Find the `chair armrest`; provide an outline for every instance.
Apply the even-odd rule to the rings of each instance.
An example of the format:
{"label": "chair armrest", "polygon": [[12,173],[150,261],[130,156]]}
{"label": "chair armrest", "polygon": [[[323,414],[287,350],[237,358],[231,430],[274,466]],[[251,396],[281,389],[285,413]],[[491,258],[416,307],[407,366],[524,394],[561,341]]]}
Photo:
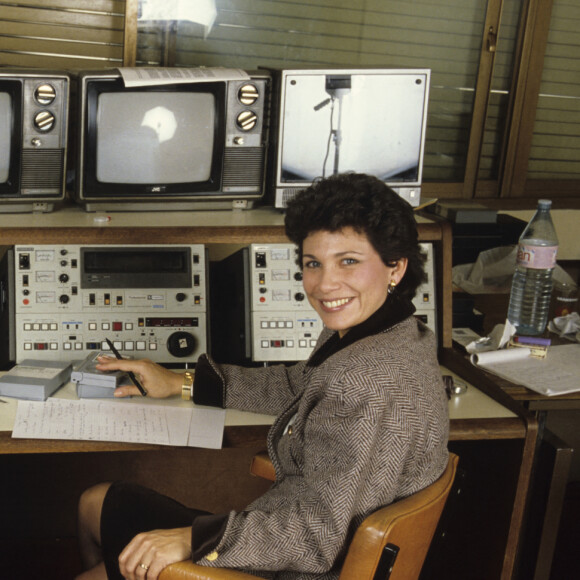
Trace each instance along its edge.
{"label": "chair armrest", "polygon": [[275,470],[270,458],[267,453],[264,451],[258,453],[253,457],[250,468],[251,474],[258,476],[270,481],[274,482],[276,478]]}
{"label": "chair armrest", "polygon": [[198,565],[190,561],[184,561],[175,563],[165,568],[159,576],[159,580],[256,580],[258,577],[232,569],[218,568],[214,568]]}

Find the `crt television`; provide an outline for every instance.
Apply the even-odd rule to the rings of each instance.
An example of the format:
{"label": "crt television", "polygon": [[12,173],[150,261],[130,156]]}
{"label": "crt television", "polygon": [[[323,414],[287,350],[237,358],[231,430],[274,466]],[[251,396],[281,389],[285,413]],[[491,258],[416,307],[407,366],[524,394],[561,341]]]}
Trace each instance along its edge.
{"label": "crt television", "polygon": [[55,203],[64,199],[66,190],[66,168],[68,107],[70,78],[65,72],[41,70],[0,68],[0,212],[37,212],[53,211]]}
{"label": "crt television", "polygon": [[119,69],[80,72],[78,76],[78,120],[75,198],[87,211],[101,210],[118,211],[250,208],[264,194],[267,145],[267,122],[270,76],[263,73],[250,74],[247,79],[207,81],[157,85],[127,86]]}
{"label": "crt television", "polygon": [[272,70],[274,85],[270,162],[268,182],[275,195],[274,206],[282,209],[293,196],[319,178],[350,171],[368,173],[378,177],[390,186],[413,206],[419,205],[430,80],[430,69],[403,69],[383,68],[293,69]]}

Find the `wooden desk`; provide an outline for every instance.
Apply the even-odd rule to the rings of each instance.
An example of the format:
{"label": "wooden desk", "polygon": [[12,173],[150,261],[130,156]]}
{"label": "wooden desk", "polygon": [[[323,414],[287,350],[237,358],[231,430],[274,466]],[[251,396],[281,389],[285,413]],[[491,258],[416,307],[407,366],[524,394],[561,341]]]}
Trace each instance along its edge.
{"label": "wooden desk", "polygon": [[[77,495],[87,486],[103,479],[123,478],[138,481],[172,495],[181,501],[211,510],[240,509],[266,489],[265,484],[245,474],[250,456],[263,446],[268,427],[266,419],[249,426],[229,417],[225,432],[224,447],[221,451],[90,442],[11,440],[8,425],[0,435],[0,471],[14,476],[0,481],[0,496],[17,498],[5,514],[2,535],[9,537],[19,533],[74,534],[74,515]],[[453,540],[446,549],[438,550],[439,561],[432,563],[433,578],[464,578],[465,569],[479,569],[482,579],[511,578],[516,565],[517,552],[537,433],[537,425],[534,418],[490,382],[475,379],[466,394],[450,401],[451,426],[450,449],[461,455],[460,466],[467,475],[462,480],[462,500],[468,501],[449,524],[447,539]],[[0,247],[21,244],[143,244],[202,243],[214,248],[237,244],[286,242],[282,214],[271,208],[258,208],[250,211],[109,213],[110,220],[103,223],[94,221],[98,214],[85,212],[77,207],[65,207],[49,214],[24,214],[0,215]],[[450,224],[417,217],[420,242],[433,242],[438,306],[437,327],[441,361],[452,373],[462,376],[455,359],[445,354],[452,344],[451,231]],[[0,416],[13,412],[4,404],[0,403]],[[494,507],[489,510],[485,495]]]}
{"label": "wooden desk", "polygon": [[[45,521],[52,521],[60,534],[74,534],[70,519],[75,511],[76,497],[87,486],[100,480],[115,478],[133,479],[169,494],[187,503],[197,501],[213,510],[239,509],[265,490],[264,482],[248,477],[247,470],[250,456],[264,447],[266,435],[274,417],[227,410],[224,438],[224,448],[220,451],[109,442],[11,439],[11,431],[18,401],[4,397],[5,403],[0,403],[0,467],[4,472],[33,470],[36,477],[44,477],[57,484],[58,512],[46,514]],[[454,537],[453,527],[460,529],[454,533],[463,539],[466,525],[475,544],[482,547],[486,555],[488,568],[496,572],[498,578],[510,578],[515,564],[522,519],[536,432],[535,425],[519,407],[506,406],[491,394],[469,384],[466,392],[449,400],[450,424],[450,449],[462,454],[461,462],[468,475],[462,495],[474,509],[481,509],[480,490],[484,486],[494,497],[494,511],[485,507],[494,536],[492,549],[476,536],[484,533],[486,526],[479,516],[477,527],[468,519],[455,518],[449,536]],[[207,473],[183,471],[178,467],[185,462],[207,465]],[[54,395],[66,399],[76,398],[73,385],[69,383]],[[40,490],[30,501],[34,508],[43,496],[46,502],[46,490]],[[175,398],[165,403],[185,406],[190,404]],[[441,373],[461,377],[446,366]],[[432,566],[435,571],[444,564],[433,562]],[[30,485],[23,481],[22,486],[24,494]],[[448,573],[447,578],[462,578]],[[453,561],[461,563],[463,559],[455,557]],[[18,512],[19,523],[24,516]],[[0,494],[5,485],[0,482]],[[492,483],[483,479],[491,476]],[[70,492],[63,496],[65,488]],[[29,519],[36,510],[32,509]]]}

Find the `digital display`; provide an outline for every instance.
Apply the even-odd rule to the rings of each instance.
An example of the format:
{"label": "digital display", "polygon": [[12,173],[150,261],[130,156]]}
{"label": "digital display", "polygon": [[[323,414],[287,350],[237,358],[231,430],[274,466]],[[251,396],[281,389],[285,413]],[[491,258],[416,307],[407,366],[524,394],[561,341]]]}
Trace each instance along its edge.
{"label": "digital display", "polygon": [[192,275],[192,256],[189,248],[171,248],[145,247],[130,249],[118,247],[106,248],[100,248],[82,247],[80,252],[81,256],[81,288],[100,288],[191,288],[193,284]]}
{"label": "digital display", "polygon": [[100,273],[138,273],[142,274],[161,273],[188,272],[188,267],[186,256],[183,251],[166,251],[160,252],[136,250],[106,251],[100,250],[88,251],[83,252],[83,269],[86,274]]}

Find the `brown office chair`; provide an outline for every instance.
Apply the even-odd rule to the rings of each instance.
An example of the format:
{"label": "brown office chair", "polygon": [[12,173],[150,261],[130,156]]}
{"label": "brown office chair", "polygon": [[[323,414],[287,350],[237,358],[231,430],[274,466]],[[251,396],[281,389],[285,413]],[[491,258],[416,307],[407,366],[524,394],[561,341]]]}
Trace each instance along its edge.
{"label": "brown office chair", "polygon": [[[456,454],[450,454],[448,465],[442,476],[430,486],[413,495],[382,508],[368,516],[358,528],[348,550],[339,580],[416,580],[419,576],[441,514],[454,480],[458,461]],[[187,561],[174,564],[166,568],[160,575],[160,580],[256,580],[256,576],[229,569],[209,568]],[[251,466],[252,473],[273,480],[273,469],[266,454],[255,456]]]}

